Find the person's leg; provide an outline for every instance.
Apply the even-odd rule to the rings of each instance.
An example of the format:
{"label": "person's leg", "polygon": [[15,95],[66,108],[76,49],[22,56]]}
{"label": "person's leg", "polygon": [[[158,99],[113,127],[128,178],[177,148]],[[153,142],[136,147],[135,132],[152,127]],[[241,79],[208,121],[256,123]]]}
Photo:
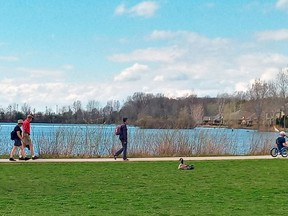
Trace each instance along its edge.
{"label": "person's leg", "polygon": [[15,161],[14,156],[16,149],[17,151],[17,146],[14,145],[10,153],[10,157],[9,160],[11,161]]}
{"label": "person's leg", "polygon": [[17,150],[17,146],[14,145],[10,153],[10,157],[13,158],[16,150]]}
{"label": "person's leg", "polygon": [[32,141],[29,145],[30,151],[32,156],[32,160],[34,160],[38,159],[38,155],[37,157],[34,152],[34,147]]}
{"label": "person's leg", "polygon": [[113,155],[117,157],[119,155],[123,152],[123,145],[122,148],[117,151],[117,152]]}
{"label": "person's leg", "polygon": [[32,143],[33,142],[29,143],[29,146],[32,157],[35,156],[34,152],[34,148]]}
{"label": "person's leg", "polygon": [[279,154],[281,151],[281,149],[284,147],[282,145],[278,144],[277,146]]}
{"label": "person's leg", "polygon": [[21,140],[16,140],[15,143],[16,146],[19,147],[19,153],[18,151],[19,156],[19,160],[27,160],[31,158],[27,158],[26,155],[25,149],[24,145],[25,146]]}
{"label": "person's leg", "polygon": [[20,148],[18,152],[19,158],[19,159],[23,158],[23,155],[21,147]]}
{"label": "person's leg", "polygon": [[39,158],[35,155],[34,151],[34,147],[31,139],[29,135],[28,134],[25,138],[25,143],[24,141],[26,147],[28,144],[29,148],[27,149],[29,149],[33,160],[37,159]]}
{"label": "person's leg", "polygon": [[123,145],[122,149],[123,147],[123,160],[127,160],[127,142],[122,142],[122,147]]}
{"label": "person's leg", "polygon": [[[27,145],[28,146],[29,146],[30,140],[30,138],[28,134],[24,133],[24,135],[22,140],[22,144],[24,151]],[[30,147],[27,149],[30,150]]]}
{"label": "person's leg", "polygon": [[22,144],[20,147],[21,158],[26,159],[27,159],[24,146]]}

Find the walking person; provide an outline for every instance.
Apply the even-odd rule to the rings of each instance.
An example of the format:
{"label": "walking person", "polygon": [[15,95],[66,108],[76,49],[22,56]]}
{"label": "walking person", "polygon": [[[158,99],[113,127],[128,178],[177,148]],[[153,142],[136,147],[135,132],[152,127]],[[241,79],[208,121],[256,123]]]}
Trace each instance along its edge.
{"label": "walking person", "polygon": [[30,128],[30,123],[33,119],[33,115],[29,114],[25,120],[24,120],[22,128],[23,130],[23,135],[22,133],[23,141],[22,139],[23,145],[23,147],[25,147],[27,146],[30,151],[32,158],[32,160],[35,160],[39,158],[34,154],[34,149],[32,141],[30,137],[31,127]]}
{"label": "walking person", "polygon": [[127,136],[127,122],[128,118],[124,117],[126,118],[123,118],[123,123],[120,128],[120,131],[119,138],[121,142],[122,146],[122,148],[117,151],[113,156],[115,160],[116,160],[118,156],[122,153],[123,153],[122,156],[124,161],[128,161],[127,154],[127,145],[128,141]]}
{"label": "walking person", "polygon": [[31,158],[26,157],[25,154],[24,146],[22,144],[22,133],[21,126],[23,125],[23,121],[24,120],[20,119],[17,121],[17,125],[14,128],[14,144],[12,149],[10,153],[10,156],[9,161],[17,161],[14,158],[15,153],[18,147],[20,148],[20,150],[22,157],[19,157],[19,160],[28,160]]}

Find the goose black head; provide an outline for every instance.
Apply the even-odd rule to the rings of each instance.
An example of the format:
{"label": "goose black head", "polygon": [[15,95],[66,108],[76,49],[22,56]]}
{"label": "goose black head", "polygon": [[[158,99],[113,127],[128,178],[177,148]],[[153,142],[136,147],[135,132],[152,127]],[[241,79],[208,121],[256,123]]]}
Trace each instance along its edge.
{"label": "goose black head", "polygon": [[179,160],[182,165],[184,161],[183,158],[180,158]]}

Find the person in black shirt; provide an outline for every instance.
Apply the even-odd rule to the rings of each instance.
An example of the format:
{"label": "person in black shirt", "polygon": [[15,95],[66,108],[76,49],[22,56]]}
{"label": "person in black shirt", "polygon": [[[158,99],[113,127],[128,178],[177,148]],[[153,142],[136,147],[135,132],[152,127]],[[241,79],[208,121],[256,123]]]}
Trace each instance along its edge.
{"label": "person in black shirt", "polygon": [[[16,131],[16,136],[14,138],[14,143],[13,147],[11,151],[9,160],[12,161],[17,161],[14,159],[14,155],[18,147],[20,147],[20,151],[23,158],[23,160],[28,160],[31,158],[23,157],[25,156],[24,146],[22,144],[22,132],[21,127],[23,124],[23,120],[21,119],[19,119],[16,126],[14,128],[15,133]],[[19,160],[21,160],[20,157]]]}
{"label": "person in black shirt", "polygon": [[119,138],[121,142],[122,146],[122,148],[117,151],[113,156],[116,161],[118,155],[120,155],[123,151],[123,159],[124,161],[128,161],[127,154],[127,145],[128,141],[127,136],[127,122],[128,118],[123,118],[123,124],[121,125]]}

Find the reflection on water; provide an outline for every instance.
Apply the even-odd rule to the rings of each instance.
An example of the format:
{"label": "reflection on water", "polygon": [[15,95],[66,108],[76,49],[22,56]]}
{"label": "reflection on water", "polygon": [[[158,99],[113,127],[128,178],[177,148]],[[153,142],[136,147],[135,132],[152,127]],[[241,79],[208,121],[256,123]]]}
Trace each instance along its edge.
{"label": "reflection on water", "polygon": [[[260,152],[267,149],[267,153],[277,137],[277,133],[271,132],[259,132],[254,130],[218,128],[202,128],[175,130],[171,129],[141,129],[136,127],[128,126],[129,146],[129,150],[130,154],[144,154],[152,156],[172,156],[189,154],[190,155],[202,154],[214,155],[227,154],[240,155]],[[35,149],[39,154],[68,155],[101,156],[110,155],[119,144],[118,136],[114,135],[115,125],[90,125],[52,124],[47,124],[31,123],[31,137],[34,143]],[[13,143],[10,139],[10,132],[16,124],[12,123],[0,123],[0,154],[8,154],[12,147]]]}

